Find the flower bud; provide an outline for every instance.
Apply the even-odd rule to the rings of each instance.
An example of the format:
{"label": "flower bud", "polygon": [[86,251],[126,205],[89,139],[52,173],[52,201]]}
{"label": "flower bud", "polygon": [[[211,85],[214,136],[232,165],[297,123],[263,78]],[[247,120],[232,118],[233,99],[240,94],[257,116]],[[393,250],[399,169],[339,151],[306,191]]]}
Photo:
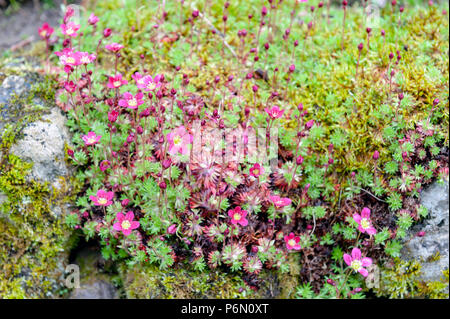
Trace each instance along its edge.
{"label": "flower bud", "polygon": [[379,153],[380,152],[376,150],[373,155],[373,159],[376,160],[378,160],[380,155]]}
{"label": "flower bud", "polygon": [[163,181],[162,180],[159,184],[159,187],[162,189],[166,189],[167,187],[166,183]]}
{"label": "flower bud", "polygon": [[103,32],[103,36],[106,38],[107,38],[111,35],[112,31],[110,28],[106,28]]}
{"label": "flower bud", "polygon": [[177,226],[176,224],[174,224],[170,225],[167,229],[167,233],[170,234],[174,234],[176,232]]}

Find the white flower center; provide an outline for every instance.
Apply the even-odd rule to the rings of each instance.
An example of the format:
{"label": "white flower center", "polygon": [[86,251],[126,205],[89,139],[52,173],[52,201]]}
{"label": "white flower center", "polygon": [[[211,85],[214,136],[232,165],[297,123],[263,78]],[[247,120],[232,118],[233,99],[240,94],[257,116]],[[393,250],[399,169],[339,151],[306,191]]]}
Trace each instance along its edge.
{"label": "white flower center", "polygon": [[98,203],[103,205],[107,203],[107,199],[105,198],[99,198],[98,201]]}
{"label": "white flower center", "polygon": [[182,140],[180,136],[175,136],[173,140],[173,143],[176,145],[182,144],[181,143]]}
{"label": "white flower center", "polygon": [[133,99],[130,99],[128,103],[130,105],[128,106],[133,106],[133,107],[137,105],[137,102],[135,98],[131,98]]}
{"label": "white flower center", "polygon": [[131,226],[131,225],[130,221],[126,220],[122,222],[121,225],[122,229],[126,229],[125,230],[130,228]]}
{"label": "white flower center", "polygon": [[290,239],[288,242],[289,245],[293,247],[297,244],[295,240],[294,239]]}
{"label": "white flower center", "polygon": [[233,219],[237,221],[241,220],[241,215],[239,213],[235,213],[233,216]]}
{"label": "white flower center", "polygon": [[360,223],[362,228],[365,229],[371,228],[370,227],[370,221],[368,219],[364,218],[361,219],[361,223]]}
{"label": "white flower center", "polygon": [[351,268],[355,270],[355,271],[359,271],[362,267],[362,264],[360,260],[353,260],[351,263]]}

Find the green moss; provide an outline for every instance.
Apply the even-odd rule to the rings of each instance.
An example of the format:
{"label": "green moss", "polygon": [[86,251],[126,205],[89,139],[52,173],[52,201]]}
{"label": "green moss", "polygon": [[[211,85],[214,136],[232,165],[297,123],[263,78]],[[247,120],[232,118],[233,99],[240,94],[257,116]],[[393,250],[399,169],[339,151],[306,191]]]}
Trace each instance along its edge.
{"label": "green moss", "polygon": [[156,298],[171,299],[175,298],[179,299],[186,298],[200,299],[209,298],[248,298],[255,294],[248,290],[240,276],[232,274],[228,274],[218,271],[199,272],[183,268],[179,268],[163,271],[153,265],[147,266],[134,266],[132,270],[126,266],[122,266],[121,270],[125,292],[127,298]]}
{"label": "green moss", "polygon": [[24,161],[10,152],[10,148],[20,136],[21,131],[28,123],[38,120],[46,109],[35,105],[32,100],[38,96],[44,99],[52,99],[52,93],[46,80],[33,87],[26,96],[17,96],[12,98],[9,104],[19,106],[13,117],[20,117],[17,122],[11,121],[4,127],[0,140],[0,248],[0,298],[40,298],[57,296],[63,277],[68,248],[70,244],[69,236],[70,232],[61,218],[52,213],[52,208],[73,200],[73,188],[68,181],[63,178],[59,181],[61,186],[60,190],[52,190],[47,183],[42,183],[26,178],[34,164]]}
{"label": "green moss", "polygon": [[443,271],[443,275],[440,281],[435,281],[425,282],[420,279],[421,271],[421,264],[417,261],[404,261],[396,258],[392,267],[382,269],[380,276],[380,287],[374,290],[378,296],[386,296],[390,298],[437,298],[444,299],[449,297],[448,292],[446,289],[449,284],[449,270],[447,269]]}

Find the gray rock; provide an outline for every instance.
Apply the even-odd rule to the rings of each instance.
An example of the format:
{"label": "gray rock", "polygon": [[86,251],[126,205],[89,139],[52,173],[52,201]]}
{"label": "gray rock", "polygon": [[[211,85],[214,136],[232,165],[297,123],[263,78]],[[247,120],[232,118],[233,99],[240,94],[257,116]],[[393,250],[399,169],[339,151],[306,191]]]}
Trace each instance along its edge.
{"label": "gray rock", "polygon": [[116,299],[117,297],[116,289],[113,285],[102,280],[98,280],[93,282],[80,285],[80,288],[75,288],[70,295],[69,299]]}
{"label": "gray rock", "polygon": [[68,174],[69,170],[64,161],[64,146],[66,141],[69,141],[69,133],[65,125],[65,118],[58,108],[52,108],[50,114],[44,115],[41,120],[28,124],[23,131],[23,138],[19,140],[16,144],[11,147],[11,152],[23,159],[34,163],[30,177],[35,180],[46,181],[57,184],[56,178],[59,176],[64,176]]}
{"label": "gray rock", "polygon": [[105,265],[106,261],[100,253],[97,246],[85,247],[78,251],[75,258],[75,264],[79,265],[80,283],[80,287],[73,290],[68,297],[70,299],[117,299],[118,295],[117,290],[111,282],[111,277],[106,273],[101,270]]}
{"label": "gray rock", "polygon": [[[408,234],[403,251],[403,258],[407,260],[420,260],[422,263],[422,271],[421,278],[425,281],[439,281],[442,276],[442,271],[449,268],[449,185],[447,181],[444,185],[435,183],[421,193],[421,204],[427,208],[429,214],[427,219],[422,223],[413,227]],[[425,235],[421,237],[416,236],[419,231],[424,231]],[[431,260],[437,254],[441,255],[438,260]]]}
{"label": "gray rock", "polygon": [[6,123],[13,121],[19,117],[21,113],[21,106],[17,103],[10,103],[16,96],[19,97],[23,96],[31,87],[30,82],[24,77],[12,75],[5,78],[0,87],[0,130],[1,132]]}

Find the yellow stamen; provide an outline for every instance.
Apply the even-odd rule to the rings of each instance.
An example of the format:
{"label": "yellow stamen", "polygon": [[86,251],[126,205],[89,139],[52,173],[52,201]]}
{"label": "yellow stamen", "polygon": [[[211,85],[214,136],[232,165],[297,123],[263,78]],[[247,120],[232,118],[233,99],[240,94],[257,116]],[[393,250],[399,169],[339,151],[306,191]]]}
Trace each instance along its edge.
{"label": "yellow stamen", "polygon": [[123,221],[121,225],[122,229],[126,229],[125,230],[130,228],[131,227],[131,223],[127,220]]}

